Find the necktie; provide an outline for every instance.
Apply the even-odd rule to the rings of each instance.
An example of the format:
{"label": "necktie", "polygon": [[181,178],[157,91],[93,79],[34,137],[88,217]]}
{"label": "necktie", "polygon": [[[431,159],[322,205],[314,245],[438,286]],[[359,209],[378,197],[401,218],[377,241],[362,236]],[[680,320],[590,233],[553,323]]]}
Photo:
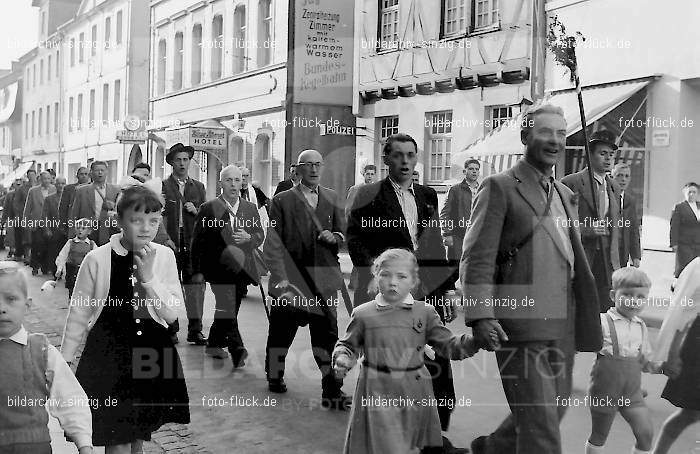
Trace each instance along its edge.
{"label": "necktie", "polygon": [[598,218],[601,219],[605,218],[606,213],[605,206],[606,197],[605,190],[605,185],[600,183],[596,180],[597,185],[598,189]]}
{"label": "necktie", "polygon": [[620,214],[622,215],[624,208],[624,193],[622,193],[620,197]]}
{"label": "necktie", "polygon": [[244,200],[248,201],[249,200],[248,193],[248,189],[242,189],[241,192],[241,196]]}

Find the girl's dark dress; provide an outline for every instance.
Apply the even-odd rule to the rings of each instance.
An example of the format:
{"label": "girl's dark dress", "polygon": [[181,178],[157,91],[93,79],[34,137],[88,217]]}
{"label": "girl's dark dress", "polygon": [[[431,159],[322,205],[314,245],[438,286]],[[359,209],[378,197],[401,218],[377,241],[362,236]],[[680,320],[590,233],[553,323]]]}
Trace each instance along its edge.
{"label": "girl's dark dress", "polygon": [[669,379],[662,393],[662,397],[677,407],[692,410],[700,410],[700,314],[695,320],[688,332],[681,348],[680,356],[682,363],[681,372],[679,376],[674,379]]}
{"label": "girl's dark dress", "polygon": [[[134,266],[133,253],[122,256],[111,250],[111,276],[108,300],[95,324],[88,334],[85,347],[75,374],[91,402],[93,429],[93,446],[103,446],[130,443],[136,440],[150,440],[152,432],[169,422],[186,424],[190,422],[188,393],[179,357],[166,328],[154,321],[148,313],[145,302],[138,304],[139,285],[134,289],[131,279]],[[141,297],[145,297],[145,291],[141,289]]]}

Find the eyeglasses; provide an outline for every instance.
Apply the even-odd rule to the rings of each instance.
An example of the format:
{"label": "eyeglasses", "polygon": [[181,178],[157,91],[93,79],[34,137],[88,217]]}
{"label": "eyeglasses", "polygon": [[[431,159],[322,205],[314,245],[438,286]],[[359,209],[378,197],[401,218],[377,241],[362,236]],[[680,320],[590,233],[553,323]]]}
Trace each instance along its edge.
{"label": "eyeglasses", "polygon": [[4,275],[8,275],[17,273],[21,268],[17,262],[11,261],[0,261],[0,276]]}
{"label": "eyeglasses", "polygon": [[321,162],[307,162],[303,163],[297,164],[297,167],[301,167],[302,166],[307,168],[308,169],[314,168],[314,167],[318,168],[322,168],[324,164]]}

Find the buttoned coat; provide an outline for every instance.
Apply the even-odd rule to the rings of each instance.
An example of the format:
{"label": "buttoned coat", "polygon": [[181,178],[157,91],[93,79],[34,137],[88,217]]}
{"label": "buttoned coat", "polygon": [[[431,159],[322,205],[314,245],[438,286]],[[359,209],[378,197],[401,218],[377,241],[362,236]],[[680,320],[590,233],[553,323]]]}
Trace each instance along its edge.
{"label": "buttoned coat", "polygon": [[[42,215],[45,198],[42,192],[42,186],[35,186],[30,189],[28,193],[23,213],[23,218],[27,221],[27,225],[32,231],[39,226],[38,221],[42,220]],[[48,192],[47,196],[55,192],[55,186],[51,185],[48,188]]]}
{"label": "buttoned coat", "polygon": [[[523,245],[509,264],[498,266],[497,256],[510,250],[521,242],[533,229],[546,208],[546,198],[535,171],[521,159],[514,167],[504,172],[486,178],[481,184],[472,209],[472,224],[465,237],[460,267],[460,277],[465,300],[465,319],[468,325],[480,319],[497,318],[511,341],[540,341],[559,340],[574,335],[577,349],[581,351],[599,351],[602,341],[596,286],[583,248],[577,226],[578,216],[574,194],[560,182],[553,180],[554,187],[562,203],[568,218],[565,222],[574,257],[574,275],[572,279],[565,246],[554,222],[551,218],[536,229],[530,241]],[[575,326],[575,333],[569,332],[570,326]],[[569,317],[575,317],[572,324]]]}
{"label": "buttoned coat", "polygon": [[[191,213],[184,208],[184,204],[191,201],[197,210],[206,200],[206,191],[203,184],[195,179],[189,178],[186,180],[184,188],[184,195],[181,194],[179,188],[176,178],[171,174],[167,179],[163,180],[163,194],[165,201],[165,205],[163,214],[168,235],[175,245],[177,250],[187,249],[191,246],[192,236],[196,215]],[[180,244],[180,236],[179,232],[181,207],[182,208],[183,239],[186,244]]]}
{"label": "buttoned coat", "polygon": [[[113,210],[116,210],[116,201],[120,192],[119,186],[107,183],[105,185],[105,198],[97,220],[97,228],[93,228],[93,232],[91,238],[99,245],[103,245],[107,243],[112,235],[119,231],[116,225],[116,220],[110,218],[104,202],[111,202],[114,206]],[[95,184],[80,185],[76,190],[73,200],[70,213],[69,229],[75,225],[75,221],[82,218],[95,219]]]}

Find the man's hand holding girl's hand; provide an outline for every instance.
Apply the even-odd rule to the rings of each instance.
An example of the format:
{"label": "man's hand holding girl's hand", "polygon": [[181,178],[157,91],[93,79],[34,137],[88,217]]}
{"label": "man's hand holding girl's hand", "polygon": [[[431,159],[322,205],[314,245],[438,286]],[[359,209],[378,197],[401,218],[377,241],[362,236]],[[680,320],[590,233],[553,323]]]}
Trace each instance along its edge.
{"label": "man's hand holding girl's hand", "polygon": [[340,354],[335,359],[333,368],[335,375],[338,379],[342,379],[346,376],[348,371],[352,368],[352,362],[350,358],[346,355]]}

